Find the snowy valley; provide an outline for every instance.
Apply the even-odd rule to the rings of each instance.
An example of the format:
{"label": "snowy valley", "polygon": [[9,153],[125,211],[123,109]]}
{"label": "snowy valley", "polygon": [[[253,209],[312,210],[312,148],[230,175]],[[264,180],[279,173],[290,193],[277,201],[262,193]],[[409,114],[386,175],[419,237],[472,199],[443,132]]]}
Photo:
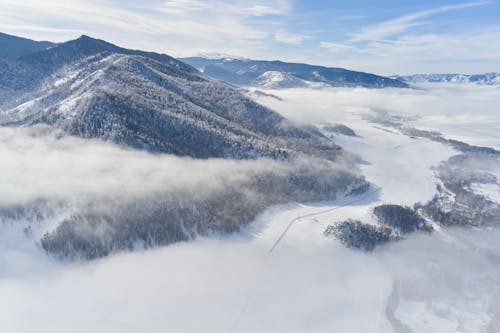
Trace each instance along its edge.
{"label": "snowy valley", "polygon": [[204,65],[240,81],[223,82],[204,67],[204,72],[166,55],[125,49],[85,35],[70,42],[37,44],[15,39],[19,54],[0,55],[0,97],[0,135],[0,330],[7,332],[215,332],[490,332],[500,331],[500,248],[499,244],[500,202],[500,85],[487,85],[413,82],[411,87],[401,81],[364,73],[321,67],[332,78],[313,81],[314,71],[307,65],[228,59],[222,68],[218,58]]}

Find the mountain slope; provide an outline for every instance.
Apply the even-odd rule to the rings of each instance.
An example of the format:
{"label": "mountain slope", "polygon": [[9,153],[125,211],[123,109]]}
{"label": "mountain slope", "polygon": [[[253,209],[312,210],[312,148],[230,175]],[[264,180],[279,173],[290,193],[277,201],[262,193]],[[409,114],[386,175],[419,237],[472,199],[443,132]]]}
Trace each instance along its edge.
{"label": "mountain slope", "polygon": [[113,54],[134,55],[146,57],[167,64],[181,72],[190,73],[194,73],[197,71],[192,67],[163,54],[125,49],[102,40],[96,39],[84,35],[77,39],[56,45],[57,46],[37,52],[24,55],[15,60],[5,59],[0,66],[0,88],[9,88],[21,91],[29,91],[36,88],[58,71],[87,57],[99,54]]}
{"label": "mountain slope", "polygon": [[322,85],[338,87],[353,87],[358,86],[372,88],[394,87],[403,88],[408,86],[407,84],[398,80],[367,73],[352,71],[341,68],[333,68],[296,63],[289,63],[278,61],[260,61],[245,59],[222,58],[218,59],[199,57],[191,57],[189,58],[182,58],[181,60],[197,68],[204,73],[217,79],[241,86],[255,86],[265,88],[286,88],[316,85]]}
{"label": "mountain slope", "polygon": [[26,55],[47,49],[54,46],[55,44],[50,42],[44,41],[35,41],[25,38],[18,37],[2,33],[0,33],[0,45],[3,45],[0,49],[0,58],[7,59],[15,59],[20,57]]}
{"label": "mountain slope", "polygon": [[2,69],[6,75],[0,78],[0,85],[11,91],[25,91],[4,104],[0,113],[0,123],[12,126],[28,126],[43,123],[81,137],[103,139],[136,148],[185,156],[204,158],[215,157],[252,158],[261,156],[284,158],[298,151],[331,158],[335,157],[340,149],[314,129],[298,128],[274,112],[254,102],[232,87],[208,78],[192,67],[166,55],[124,49],[104,41],[83,36],[79,39],[60,44],[53,48],[19,58],[15,61],[6,61]]}

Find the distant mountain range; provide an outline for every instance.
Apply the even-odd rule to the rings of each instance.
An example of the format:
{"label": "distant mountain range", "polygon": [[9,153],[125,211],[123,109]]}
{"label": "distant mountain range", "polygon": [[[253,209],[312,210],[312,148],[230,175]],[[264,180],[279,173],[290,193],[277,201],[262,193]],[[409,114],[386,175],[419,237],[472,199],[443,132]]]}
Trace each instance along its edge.
{"label": "distant mountain range", "polygon": [[189,65],[164,54],[125,49],[104,41],[85,36],[60,44],[36,42],[8,35],[0,40],[0,50],[18,50],[0,59],[0,125],[25,126],[45,124],[81,137],[102,139],[144,150],[201,158],[217,157],[248,158],[263,156],[275,158],[284,158],[298,151],[334,158],[340,148],[334,144],[313,128],[300,128],[292,124],[276,113],[256,103],[231,86],[209,78]]}
{"label": "distant mountain range", "polygon": [[390,87],[405,88],[409,85],[399,80],[367,73],[353,71],[341,68],[334,68],[296,63],[290,63],[279,61],[261,61],[223,56],[204,56],[183,58],[179,59],[189,64],[209,76],[239,86],[251,86],[269,89],[322,86],[345,87],[356,87],[379,88]]}
{"label": "distant mountain range", "polygon": [[473,83],[483,85],[500,85],[500,73],[487,73],[483,74],[475,74],[471,75],[463,74],[418,74],[403,76],[393,76],[393,78],[410,83],[426,83],[424,82],[433,83]]}

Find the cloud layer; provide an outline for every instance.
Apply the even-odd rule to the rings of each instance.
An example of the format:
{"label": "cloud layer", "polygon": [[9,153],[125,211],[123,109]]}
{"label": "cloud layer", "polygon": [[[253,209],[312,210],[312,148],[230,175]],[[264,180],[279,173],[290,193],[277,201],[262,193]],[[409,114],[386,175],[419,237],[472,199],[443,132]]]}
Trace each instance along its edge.
{"label": "cloud layer", "polygon": [[174,245],[160,250],[118,256],[83,266],[50,266],[15,279],[0,278],[0,325],[3,330],[13,333],[30,332],[115,332],[155,332],[159,330],[190,332],[274,332],[278,331],[297,332],[311,331],[326,332],[337,330],[359,333],[377,329],[386,332],[395,332],[389,320],[396,316],[416,332],[439,331],[444,328],[468,327],[468,332],[477,332],[498,322],[494,312],[498,307],[499,280],[498,261],[498,231],[476,232],[454,230],[444,235],[416,237],[383,249],[370,256],[341,248],[334,240],[307,248],[287,247],[269,257],[266,240],[202,240],[191,243]]}
{"label": "cloud layer", "polygon": [[[402,117],[412,126],[419,128],[441,131],[447,136],[473,144],[500,148],[500,138],[497,134],[500,130],[500,121],[497,106],[500,102],[499,86],[483,86],[472,84],[428,84],[412,89],[389,89],[341,88],[317,90],[307,89],[294,89],[270,91],[270,93],[281,97],[283,101],[271,98],[262,98],[260,101],[288,118],[298,122],[307,124],[313,122],[321,123],[331,121],[349,124],[358,122],[359,117],[385,113],[389,115]],[[308,109],[304,110],[306,104]]]}

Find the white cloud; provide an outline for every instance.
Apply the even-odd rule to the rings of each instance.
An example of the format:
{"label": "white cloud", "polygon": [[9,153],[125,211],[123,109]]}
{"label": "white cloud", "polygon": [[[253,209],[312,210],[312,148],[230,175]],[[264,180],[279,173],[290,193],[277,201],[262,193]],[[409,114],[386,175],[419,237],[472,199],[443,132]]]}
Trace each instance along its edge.
{"label": "white cloud", "polygon": [[284,170],[285,164],[265,159],[240,161],[219,159],[213,159],[209,161],[178,157],[171,155],[154,155],[141,151],[127,149],[97,140],[87,140],[69,136],[57,138],[59,134],[51,132],[46,126],[27,128],[10,128],[0,127],[0,157],[2,168],[0,175],[0,207],[4,205],[29,203],[38,199],[59,200],[85,199],[106,196],[125,198],[142,197],[181,189],[185,191],[197,192],[199,188],[203,188],[203,193],[209,195],[212,190],[223,189],[234,183],[242,184],[259,171]]}
{"label": "white cloud", "polygon": [[225,2],[210,0],[206,1],[192,0],[169,0],[153,8],[158,11],[176,14],[191,14],[194,12],[198,12],[203,11],[203,15],[218,16],[228,14],[235,15],[239,17],[261,16],[270,15],[284,15],[290,12],[290,5],[288,2],[279,0],[270,1],[265,4],[253,1],[225,1]]}
{"label": "white cloud", "polygon": [[[439,71],[470,72],[498,70],[500,47],[492,41],[499,40],[498,27],[491,26],[481,30],[479,25],[457,34],[429,29],[422,35],[413,29],[423,25],[430,29],[436,15],[486,5],[488,1],[475,1],[434,8],[409,14],[357,30],[353,28],[344,39],[337,38],[333,40],[321,38],[316,47],[306,47],[324,27],[316,27],[314,21],[306,22],[309,18],[306,13],[300,16],[302,26],[309,24],[302,33],[289,23],[296,19],[292,0],[222,0],[153,0],[145,2],[109,0],[105,1],[93,0],[24,0],[0,0],[0,31],[41,40],[64,41],[86,34],[107,40],[125,47],[161,52],[176,56],[189,56],[201,53],[217,53],[236,54],[249,58],[268,59],[280,52],[279,57],[284,60],[305,62],[344,67],[383,74]],[[294,54],[286,48],[284,44],[293,45],[301,51]]]}
{"label": "white cloud", "polygon": [[330,42],[326,42],[322,41],[324,42],[320,42],[320,47],[327,50],[331,53],[338,53],[348,51],[354,51],[359,50],[355,47],[350,45]]}
{"label": "white cloud", "polygon": [[474,2],[470,2],[456,5],[443,6],[406,15],[377,24],[376,25],[367,27],[360,31],[352,34],[351,42],[382,40],[407,31],[413,27],[427,24],[427,22],[421,20],[431,16],[447,12],[459,10],[486,5],[489,1],[478,1]]}
{"label": "white cloud", "polygon": [[277,31],[275,35],[275,39],[279,42],[292,45],[299,45],[303,43],[303,41],[308,37],[304,35],[291,33],[286,30],[282,29],[278,31]]}
{"label": "white cloud", "polygon": [[266,5],[259,4],[246,8],[246,12],[252,15],[258,16],[271,15],[282,15],[288,13],[290,8],[288,7],[290,6],[283,2],[281,4],[275,7],[274,8]]}
{"label": "white cloud", "polygon": [[[416,27],[432,23],[431,17],[443,13],[488,5],[488,1],[478,1],[439,7],[406,15],[371,26],[350,34],[351,38],[343,42],[322,41],[320,47],[327,50],[329,54],[337,54],[335,62],[329,61],[329,65],[345,67],[387,75],[399,73],[406,74],[422,72],[452,72],[469,73],[494,71],[500,62],[500,45],[491,41],[500,40],[500,26],[490,26],[486,28],[478,28],[458,33],[448,33],[439,31],[420,33],[411,29]],[[326,59],[326,56],[316,58]]]}
{"label": "white cloud", "polygon": [[168,13],[179,14],[193,11],[206,10],[210,9],[210,4],[202,1],[194,0],[171,0],[165,2],[159,6],[155,7],[155,10],[162,11]]}
{"label": "white cloud", "polygon": [[277,16],[289,15],[292,7],[290,0],[257,1],[253,0],[238,1],[228,0],[223,1],[171,0],[162,2],[156,1],[138,4],[127,1],[120,2],[112,0],[106,2],[94,0],[83,2],[79,0],[55,1],[26,0],[22,2],[11,0],[0,0],[1,11],[0,16],[1,27],[4,32],[26,36],[38,39],[46,39],[60,41],[74,38],[81,34],[88,34],[120,44],[126,47],[139,48],[168,53],[176,56],[192,54],[199,52],[221,52],[254,55],[274,41],[275,32],[283,28],[273,19]]}
{"label": "white cloud", "polygon": [[[473,31],[463,34],[436,34],[404,35],[390,41],[372,41],[362,48],[364,53],[371,56],[371,60],[378,70],[388,74],[401,73],[430,72],[449,72],[472,73],[493,71],[498,68],[491,65],[500,63],[500,45],[491,41],[500,40],[500,26],[481,31]],[[362,62],[367,59],[354,58],[350,60]]]}

